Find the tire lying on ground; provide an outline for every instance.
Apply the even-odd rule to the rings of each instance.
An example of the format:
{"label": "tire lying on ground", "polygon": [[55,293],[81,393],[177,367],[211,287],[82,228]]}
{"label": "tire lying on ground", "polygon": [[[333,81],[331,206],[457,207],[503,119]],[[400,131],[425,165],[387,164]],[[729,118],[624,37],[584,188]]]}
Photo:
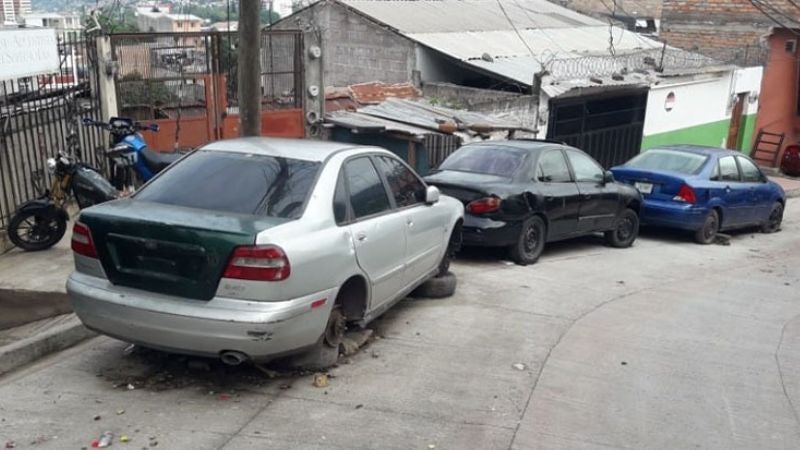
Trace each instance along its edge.
{"label": "tire lying on ground", "polygon": [[452,272],[448,272],[443,275],[434,277],[428,280],[415,289],[411,294],[412,297],[419,298],[444,298],[452,296],[455,293],[457,285],[457,278]]}

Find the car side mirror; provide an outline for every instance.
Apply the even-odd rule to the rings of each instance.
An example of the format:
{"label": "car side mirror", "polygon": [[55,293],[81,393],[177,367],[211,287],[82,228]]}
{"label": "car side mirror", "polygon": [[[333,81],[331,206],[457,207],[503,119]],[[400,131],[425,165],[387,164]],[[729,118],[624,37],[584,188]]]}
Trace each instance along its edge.
{"label": "car side mirror", "polygon": [[433,186],[428,186],[426,191],[426,195],[425,202],[430,205],[434,204],[438,202],[440,198],[440,192],[437,187]]}
{"label": "car side mirror", "polygon": [[613,173],[610,171],[605,171],[603,176],[603,180],[604,184],[611,183],[613,183],[615,181]]}

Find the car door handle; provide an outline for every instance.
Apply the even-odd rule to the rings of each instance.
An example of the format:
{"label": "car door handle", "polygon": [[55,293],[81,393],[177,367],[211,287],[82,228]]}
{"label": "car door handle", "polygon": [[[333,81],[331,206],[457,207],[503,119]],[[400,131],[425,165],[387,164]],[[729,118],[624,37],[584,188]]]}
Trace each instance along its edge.
{"label": "car door handle", "polygon": [[725,192],[728,193],[730,193],[731,189],[731,187],[730,186],[726,186],[725,188]]}
{"label": "car door handle", "polygon": [[363,242],[367,240],[367,236],[366,233],[362,232],[359,232],[356,237],[359,242]]}

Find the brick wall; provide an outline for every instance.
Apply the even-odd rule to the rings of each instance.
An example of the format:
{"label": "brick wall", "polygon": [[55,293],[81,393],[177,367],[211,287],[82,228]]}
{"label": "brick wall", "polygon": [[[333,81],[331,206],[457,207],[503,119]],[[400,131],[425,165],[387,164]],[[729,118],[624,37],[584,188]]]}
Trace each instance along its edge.
{"label": "brick wall", "polygon": [[[647,18],[658,18],[661,16],[662,0],[616,0],[617,10],[617,15],[628,15],[632,17]],[[552,2],[579,12],[595,16],[600,15],[604,16],[611,14],[615,3],[611,0],[549,0]]]}
{"label": "brick wall", "polygon": [[[757,65],[763,62],[766,55],[766,48],[762,39],[775,24],[751,4],[749,0],[664,0],[663,5],[660,37],[666,40],[669,45],[702,53],[721,60],[742,65]],[[800,21],[800,10],[784,0],[771,0],[770,4]],[[784,19],[787,24],[792,23]]]}
{"label": "brick wall", "polygon": [[304,28],[307,24],[315,24],[322,32],[322,41],[324,73],[325,86],[346,86],[363,82],[380,81],[390,83],[410,82],[416,65],[415,44],[409,40],[380,26],[343,6],[325,1],[321,1],[310,7],[277,23],[275,28],[288,29]]}

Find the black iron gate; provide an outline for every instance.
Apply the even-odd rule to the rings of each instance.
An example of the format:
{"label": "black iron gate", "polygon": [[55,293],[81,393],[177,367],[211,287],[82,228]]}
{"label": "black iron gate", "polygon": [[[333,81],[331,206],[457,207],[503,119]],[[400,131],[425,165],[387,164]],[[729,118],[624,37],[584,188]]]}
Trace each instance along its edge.
{"label": "black iron gate", "polygon": [[57,41],[60,64],[58,72],[13,80],[0,81],[0,230],[4,230],[19,203],[36,198],[44,188],[48,187],[51,180],[46,168],[46,159],[55,156],[59,150],[66,150],[66,137],[71,127],[78,132],[81,152],[75,157],[104,171],[106,163],[102,153],[104,139],[100,129],[80,127],[81,117],[100,119],[100,102],[97,90],[97,57],[94,39],[73,32],[59,35]]}
{"label": "black iron gate", "polygon": [[623,163],[640,152],[647,99],[647,90],[641,90],[622,94],[574,98],[561,100],[551,100],[547,138],[561,141],[585,151],[607,168]]}

